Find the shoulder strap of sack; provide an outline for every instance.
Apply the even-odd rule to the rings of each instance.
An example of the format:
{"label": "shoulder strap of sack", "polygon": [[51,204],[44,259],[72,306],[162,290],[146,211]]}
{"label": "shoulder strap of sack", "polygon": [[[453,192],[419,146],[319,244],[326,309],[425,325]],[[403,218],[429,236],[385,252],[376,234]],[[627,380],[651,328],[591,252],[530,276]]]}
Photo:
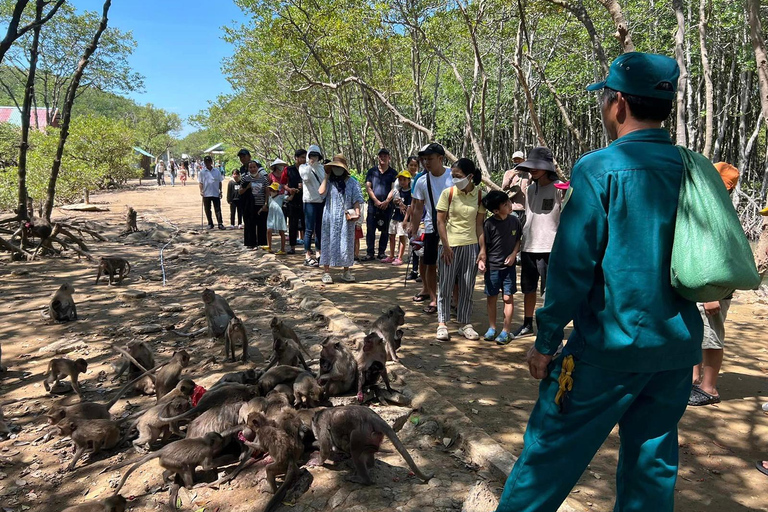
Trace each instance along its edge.
{"label": "shoulder strap of sack", "polygon": [[450,188],[448,199],[448,205],[446,213],[446,222],[450,216],[450,212],[454,191],[455,185]]}
{"label": "shoulder strap of sack", "polygon": [[433,229],[436,229],[437,217],[436,204],[435,204],[431,185],[430,174],[428,171],[426,174],[427,182],[428,196],[429,196],[432,215]]}

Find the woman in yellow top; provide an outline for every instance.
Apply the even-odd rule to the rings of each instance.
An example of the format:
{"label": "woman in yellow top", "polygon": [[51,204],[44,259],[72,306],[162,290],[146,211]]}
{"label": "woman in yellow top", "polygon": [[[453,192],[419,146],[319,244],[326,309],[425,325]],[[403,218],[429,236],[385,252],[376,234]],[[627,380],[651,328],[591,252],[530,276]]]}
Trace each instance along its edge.
{"label": "woman in yellow top", "polygon": [[470,340],[478,340],[479,336],[470,323],[473,304],[472,296],[475,284],[479,261],[485,261],[485,249],[483,223],[487,212],[482,205],[482,195],[479,186],[482,176],[472,161],[466,158],[462,158],[453,164],[451,171],[454,185],[441,193],[436,209],[438,233],[442,244],[438,265],[438,326],[436,338],[446,342],[450,337],[446,323],[450,317],[450,304],[454,285],[458,280],[457,322],[463,326],[458,329],[459,334]]}

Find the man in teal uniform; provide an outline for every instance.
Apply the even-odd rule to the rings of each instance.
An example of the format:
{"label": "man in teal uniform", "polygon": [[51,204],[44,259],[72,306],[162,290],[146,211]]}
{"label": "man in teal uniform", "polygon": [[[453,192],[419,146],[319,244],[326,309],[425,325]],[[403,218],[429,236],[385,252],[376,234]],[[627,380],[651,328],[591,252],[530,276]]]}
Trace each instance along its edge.
{"label": "man in teal uniform", "polygon": [[[681,157],[661,124],[671,113],[679,72],[676,62],[665,56],[633,52],[621,55],[612,63],[606,80],[588,87],[590,91],[602,90],[601,107],[605,129],[613,142],[606,148],[584,155],[573,168],[571,184],[564,201],[560,224],[551,255],[545,304],[537,313],[538,336],[527,357],[531,374],[541,381],[539,399],[532,412],[524,439],[525,447],[507,481],[497,512],[554,512],[561,505],[617,422],[620,428],[621,447],[618,465],[615,512],[672,512],[678,461],[677,425],[686,407],[691,390],[692,366],[700,362],[703,327],[696,305],[677,295],[670,284],[670,265],[677,206],[683,168]],[[571,320],[575,327],[563,352],[553,360],[563,339],[564,329]]]}

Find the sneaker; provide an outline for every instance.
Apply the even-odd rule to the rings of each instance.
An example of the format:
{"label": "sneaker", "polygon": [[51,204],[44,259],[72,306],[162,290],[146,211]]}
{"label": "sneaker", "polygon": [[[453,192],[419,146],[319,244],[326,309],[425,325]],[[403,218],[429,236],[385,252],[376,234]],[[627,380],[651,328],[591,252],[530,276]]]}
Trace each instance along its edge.
{"label": "sneaker", "polygon": [[210,230],[214,228],[215,227],[211,224],[209,225],[208,225],[206,229]]}
{"label": "sneaker", "polygon": [[230,225],[228,229],[233,230],[238,228],[234,225]]}
{"label": "sneaker", "polygon": [[518,338],[523,337],[530,336],[534,334],[533,326],[523,325],[518,330],[513,333],[513,338]]}
{"label": "sneaker", "polygon": [[393,266],[399,266],[403,264],[403,263],[402,259],[398,257],[393,260],[392,263]]}
{"label": "sneaker", "polygon": [[496,332],[495,328],[491,327],[489,327],[489,328],[483,336],[484,340],[489,341],[493,341],[496,337]]}
{"label": "sneaker", "polygon": [[503,330],[495,340],[498,345],[506,345],[510,343],[511,341],[515,339],[515,336]]}
{"label": "sneaker", "polygon": [[324,284],[332,284],[333,282],[333,280],[330,274],[328,273],[324,273],[321,278],[321,282]]}
{"label": "sneaker", "polygon": [[380,259],[381,263],[389,264],[393,263],[395,259],[391,257],[386,257],[382,259]]}
{"label": "sneaker", "polygon": [[297,239],[297,245],[299,245],[303,246],[304,244],[304,243],[303,239],[299,239],[298,241]]}
{"label": "sneaker", "polygon": [[380,254],[375,258],[378,260],[382,261],[386,259],[388,259],[387,258],[386,254]]}
{"label": "sneaker", "polygon": [[341,276],[341,280],[345,282],[350,283],[356,282],[356,280],[354,276],[351,272],[352,271],[346,270],[348,271],[343,272]]}
{"label": "sneaker", "polygon": [[458,334],[462,335],[468,340],[478,340],[480,337],[478,333],[476,332],[471,324],[466,325],[458,329]]}
{"label": "sneaker", "polygon": [[407,280],[417,280],[419,277],[417,272],[411,271],[408,275]]}
{"label": "sneaker", "polygon": [[243,224],[238,224],[237,229],[244,229],[244,228]]}
{"label": "sneaker", "polygon": [[295,249],[291,249],[286,252],[287,255],[295,255],[296,253]]}
{"label": "sneaker", "polygon": [[226,230],[225,226],[223,224],[219,224],[218,229],[221,230]]}

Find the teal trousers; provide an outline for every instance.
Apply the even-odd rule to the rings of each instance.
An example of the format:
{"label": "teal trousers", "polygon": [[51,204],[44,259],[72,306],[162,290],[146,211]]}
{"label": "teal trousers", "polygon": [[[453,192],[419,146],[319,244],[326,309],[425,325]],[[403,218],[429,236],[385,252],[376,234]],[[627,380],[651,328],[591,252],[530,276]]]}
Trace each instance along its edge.
{"label": "teal trousers", "polygon": [[576,360],[573,372],[573,388],[563,401],[563,410],[555,403],[563,355],[553,362],[552,373],[540,383],[539,398],[531,414],[524,438],[524,448],[505,485],[497,512],[555,512],[565,499],[613,428],[618,422],[621,444],[617,472],[617,494],[614,512],[673,512],[674,492],[678,466],[678,446],[677,425],[686,408],[691,388],[692,368],[652,373],[626,373],[601,369]]}

